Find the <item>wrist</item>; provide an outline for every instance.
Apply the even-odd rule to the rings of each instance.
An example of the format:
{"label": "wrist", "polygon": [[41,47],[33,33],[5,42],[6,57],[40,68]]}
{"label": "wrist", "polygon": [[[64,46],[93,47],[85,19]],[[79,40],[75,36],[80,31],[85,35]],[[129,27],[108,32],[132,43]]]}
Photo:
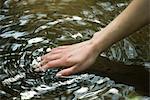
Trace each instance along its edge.
{"label": "wrist", "polygon": [[101,53],[114,43],[114,42],[112,38],[113,36],[111,35],[115,33],[112,33],[114,32],[104,29],[100,31],[95,33],[91,39],[92,40],[90,40],[92,45],[96,52],[97,52]]}
{"label": "wrist", "polygon": [[93,49],[94,52],[98,53],[98,54],[103,52],[102,42],[101,44],[99,41],[98,36],[96,36],[96,32],[95,34],[89,41],[90,44],[92,49]]}

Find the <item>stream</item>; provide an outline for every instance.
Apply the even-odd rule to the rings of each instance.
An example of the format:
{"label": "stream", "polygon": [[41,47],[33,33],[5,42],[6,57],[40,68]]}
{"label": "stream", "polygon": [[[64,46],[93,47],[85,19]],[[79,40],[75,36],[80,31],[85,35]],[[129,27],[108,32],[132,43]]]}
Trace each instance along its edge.
{"label": "stream", "polygon": [[[29,99],[36,100],[38,99],[43,100],[129,100],[133,98],[135,100],[149,100],[150,98],[147,96],[150,96],[149,89],[150,53],[150,42],[149,25],[144,27],[130,36],[120,41],[112,46],[101,54],[98,56],[96,63],[92,66],[99,69],[92,69],[85,72],[74,75],[68,77],[60,78],[55,77],[56,72],[62,69],[50,69],[45,72],[34,72],[34,68],[33,66],[39,56],[46,54],[47,48],[54,48],[58,46],[77,43],[88,40],[92,37],[94,33],[102,29],[107,25],[119,14],[127,7],[130,2],[129,0],[1,0],[0,3],[0,100],[25,100]],[[100,68],[111,66],[108,68],[115,68],[112,72],[105,73],[104,71],[100,72]],[[124,70],[120,68],[129,69],[131,68],[131,70]],[[124,73],[118,72],[122,70]]]}

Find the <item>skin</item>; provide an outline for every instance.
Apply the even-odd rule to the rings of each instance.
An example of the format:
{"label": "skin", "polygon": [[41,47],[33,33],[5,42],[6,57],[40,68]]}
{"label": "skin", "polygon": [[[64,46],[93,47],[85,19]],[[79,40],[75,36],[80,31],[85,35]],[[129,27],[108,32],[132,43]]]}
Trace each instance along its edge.
{"label": "skin", "polygon": [[124,38],[128,36],[132,33],[136,31],[142,27],[150,23],[150,17],[149,19],[150,14],[148,13],[150,9],[148,8],[150,3],[150,1],[148,0],[133,0],[129,6],[119,15],[109,24],[102,30],[98,32],[96,32],[90,40],[76,44],[64,46],[62,46],[52,49],[52,51],[47,54],[43,56],[42,55],[42,60],[38,69],[35,70],[37,71],[42,70],[46,70],[49,68],[60,67],[64,68],[64,69],[56,74],[56,76],[60,77],[61,76],[66,76],[80,72],[86,69],[92,65],[96,59],[98,55],[113,44]]}

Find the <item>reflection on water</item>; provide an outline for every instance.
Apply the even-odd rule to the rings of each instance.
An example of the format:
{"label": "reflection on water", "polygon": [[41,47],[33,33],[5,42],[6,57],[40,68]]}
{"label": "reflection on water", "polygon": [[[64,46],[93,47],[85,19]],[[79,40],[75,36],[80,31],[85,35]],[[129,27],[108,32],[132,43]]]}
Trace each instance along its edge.
{"label": "reflection on water", "polygon": [[[30,68],[33,58],[39,56],[44,54],[39,53],[49,47],[53,48],[59,45],[75,43],[90,39],[95,32],[103,28],[112,20],[128,5],[128,1],[124,0],[109,1],[107,0],[63,0],[1,0],[0,5],[1,9],[0,10],[0,65],[1,73],[0,71],[1,80],[5,79],[9,77],[17,74],[26,71],[26,73],[30,73],[31,68]],[[148,26],[138,32],[114,45],[109,49],[103,53],[103,56],[123,62],[127,64],[134,64],[141,65],[149,67],[150,65],[150,58],[149,54],[150,50],[149,41],[150,36],[148,32]]]}

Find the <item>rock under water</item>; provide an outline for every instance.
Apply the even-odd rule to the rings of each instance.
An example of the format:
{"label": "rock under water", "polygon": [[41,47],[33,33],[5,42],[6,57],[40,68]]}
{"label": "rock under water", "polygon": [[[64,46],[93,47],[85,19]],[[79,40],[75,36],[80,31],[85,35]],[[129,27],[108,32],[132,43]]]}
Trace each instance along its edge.
{"label": "rock under water", "polygon": [[[40,56],[46,52],[48,50],[45,48],[40,48],[32,52],[30,64],[29,64],[27,69],[26,66],[20,65],[21,69],[17,69],[13,70],[15,68],[8,69],[8,66],[5,70],[3,67],[3,73],[0,78],[1,82],[1,86],[0,97],[2,100],[4,99],[9,100],[10,98],[14,100],[24,100],[33,99],[33,100],[37,99],[41,99],[46,100],[46,99],[51,100],[108,100],[106,99],[115,100],[119,100],[121,99],[126,100],[128,99],[130,95],[134,94],[135,92],[134,88],[130,86],[122,84],[117,84],[112,80],[111,80],[107,77],[96,76],[95,74],[91,74],[87,73],[83,74],[79,74],[65,77],[57,77],[55,76],[57,72],[61,70],[61,69],[52,68],[44,72],[35,72],[36,65],[38,64],[41,59],[39,56]],[[19,71],[14,71],[17,70]]]}
{"label": "rock under water", "polygon": [[[96,31],[103,29],[106,25],[128,5],[128,2],[125,0],[107,1],[109,0],[0,0],[0,68],[0,100],[21,100],[30,99],[34,100],[38,99],[43,100],[80,100],[78,99],[87,100],[123,100],[127,100],[131,98],[138,99],[149,99],[146,97],[140,97],[136,95],[138,88],[134,85],[138,83],[142,89],[142,91],[149,86],[144,84],[149,82],[145,81],[145,77],[149,76],[143,71],[136,66],[130,68],[130,74],[127,68],[123,67],[116,65],[109,64],[110,67],[108,67],[108,61],[105,61],[103,68],[99,63],[95,69],[102,75],[94,75],[97,73],[91,74],[90,72],[81,74],[74,75],[67,77],[58,78],[54,75],[61,69],[50,69],[44,72],[37,72],[33,71],[37,68],[37,65],[40,60],[40,56],[45,54],[45,52],[50,52],[52,47],[56,47],[60,45],[76,43],[84,41],[90,39]],[[128,38],[115,45],[102,55],[110,59],[121,61],[127,64],[141,64],[145,66],[149,69],[149,43],[148,39],[149,35],[147,28],[145,30],[141,31],[142,35],[136,33],[137,37]],[[124,79],[133,82],[132,87],[127,83],[128,85],[123,84],[119,84],[113,81],[112,76],[120,80]],[[105,71],[100,72],[97,69],[103,69],[110,72],[108,77],[111,77],[111,80],[105,76],[101,77]],[[141,73],[136,73],[138,68]],[[135,82],[133,79],[139,80]],[[149,95],[147,91],[145,92]],[[134,91],[136,88],[136,92]],[[138,43],[131,43],[136,42]]]}

